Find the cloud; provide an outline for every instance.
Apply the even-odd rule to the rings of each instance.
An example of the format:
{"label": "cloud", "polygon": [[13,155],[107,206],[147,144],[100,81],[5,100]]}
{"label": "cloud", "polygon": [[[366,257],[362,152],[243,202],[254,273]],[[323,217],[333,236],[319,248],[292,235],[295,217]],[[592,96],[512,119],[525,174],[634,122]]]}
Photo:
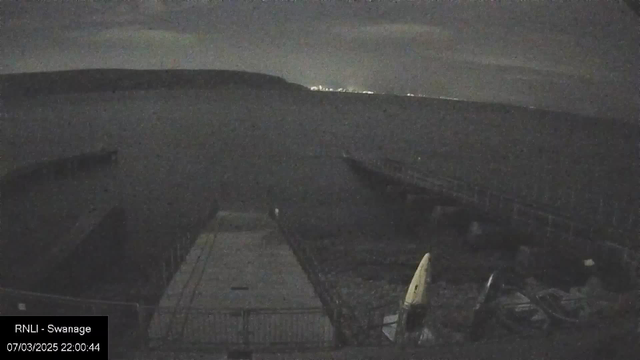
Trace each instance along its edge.
{"label": "cloud", "polygon": [[70,35],[79,40],[102,43],[112,43],[120,46],[125,45],[140,47],[150,46],[158,47],[189,46],[197,45],[202,39],[198,35],[182,33],[168,30],[148,29],[141,26],[124,26],[104,30],[100,30],[92,33],[80,32],[76,32]]}
{"label": "cloud", "polygon": [[[494,67],[523,72],[533,71],[538,73],[555,74],[584,77],[593,77],[597,72],[592,60],[585,60],[578,64],[574,63],[576,57],[587,57],[579,46],[577,46],[575,37],[557,33],[502,34],[482,29],[472,33],[458,29],[428,24],[401,23],[368,24],[355,25],[343,24],[329,26],[330,31],[348,41],[345,46],[351,48],[355,46],[350,40],[359,40],[370,48],[374,46],[387,52],[397,52],[401,49],[411,49],[408,53],[398,54],[404,56],[414,52],[420,55],[447,61],[454,61],[481,68]],[[374,42],[390,40],[389,44],[398,44],[397,48],[389,47],[380,48]],[[528,46],[533,40],[537,40],[536,46]],[[558,55],[558,48],[563,49],[562,55]],[[554,45],[550,49],[544,45]]]}
{"label": "cloud", "polygon": [[15,31],[46,29],[67,27],[106,26],[115,26],[139,24],[147,24],[159,20],[166,22],[166,16],[172,13],[185,10],[200,11],[209,7],[216,6],[219,2],[204,0],[175,1],[167,0],[129,0],[103,1],[93,0],[95,1],[69,2],[18,2],[12,3],[6,16],[3,20],[2,28]]}
{"label": "cloud", "polygon": [[163,12],[169,10],[169,6],[164,1],[160,0],[139,0],[136,5],[141,12],[146,13],[154,13]]}
{"label": "cloud", "polygon": [[185,10],[194,8],[199,9],[216,6],[220,1],[202,0],[176,1],[170,0],[134,0],[136,1],[127,0],[123,1],[117,1],[113,3],[106,3],[97,1],[93,3],[95,7],[101,10],[105,10],[112,9],[116,13],[124,15],[132,13],[137,13],[147,15],[161,15],[166,13]]}
{"label": "cloud", "polygon": [[375,39],[382,38],[412,38],[416,37],[440,39],[446,39],[450,37],[450,33],[441,27],[421,24],[401,23],[385,23],[387,24],[364,25],[365,26],[351,25],[339,25],[332,28],[333,32],[348,38],[371,38]]}
{"label": "cloud", "polygon": [[487,67],[504,68],[504,70],[528,76],[532,74],[539,76],[545,74],[558,74],[588,78],[596,75],[590,67],[577,64],[572,66],[566,65],[556,61],[547,61],[522,53],[505,54],[501,49],[493,50],[489,48],[475,51],[473,49],[461,48],[454,50],[422,50],[421,54],[445,60],[465,63],[471,66],[475,66],[481,69]]}

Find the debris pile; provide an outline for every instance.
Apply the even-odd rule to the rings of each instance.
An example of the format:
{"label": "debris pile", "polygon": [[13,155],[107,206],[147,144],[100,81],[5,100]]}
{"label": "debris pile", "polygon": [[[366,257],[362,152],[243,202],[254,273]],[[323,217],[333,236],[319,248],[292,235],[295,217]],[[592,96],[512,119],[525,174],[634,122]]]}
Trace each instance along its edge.
{"label": "debris pile", "polygon": [[[494,245],[476,234],[473,245],[469,243],[469,236],[454,229],[421,229],[420,236],[399,235],[395,238],[382,234],[378,239],[350,233],[346,235],[305,241],[318,264],[320,275],[368,329],[373,341],[402,342],[420,346],[441,343],[486,340],[510,334],[542,334],[569,327],[592,326],[603,318],[619,315],[631,306],[630,297],[614,293],[606,283],[611,276],[603,276],[603,268],[596,259],[583,259],[559,251],[525,246],[505,248],[503,238]],[[430,254],[429,277],[426,303],[421,305],[419,326],[406,326],[412,307],[401,301],[407,297],[420,268],[420,259],[426,252]],[[487,235],[497,233],[493,227],[484,227],[481,232],[476,224],[475,231]]]}

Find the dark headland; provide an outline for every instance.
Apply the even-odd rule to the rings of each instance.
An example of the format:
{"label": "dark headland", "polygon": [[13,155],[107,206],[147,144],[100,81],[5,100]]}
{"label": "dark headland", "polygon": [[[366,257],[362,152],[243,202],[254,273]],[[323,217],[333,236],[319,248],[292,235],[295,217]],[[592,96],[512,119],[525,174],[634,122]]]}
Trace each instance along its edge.
{"label": "dark headland", "polygon": [[0,75],[0,96],[5,97],[33,96],[98,92],[113,92],[122,91],[198,89],[206,90],[230,86],[240,86],[249,88],[262,89],[304,91],[309,90],[302,85],[291,83],[280,77],[264,74],[240,71],[222,70],[143,70],[121,69],[83,69],[78,70],[25,73]]}

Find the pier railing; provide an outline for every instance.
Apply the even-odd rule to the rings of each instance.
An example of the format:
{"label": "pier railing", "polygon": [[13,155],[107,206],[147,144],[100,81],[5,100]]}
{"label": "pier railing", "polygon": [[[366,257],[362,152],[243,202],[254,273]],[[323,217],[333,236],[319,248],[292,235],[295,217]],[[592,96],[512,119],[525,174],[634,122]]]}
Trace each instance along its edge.
{"label": "pier railing", "polygon": [[488,213],[494,218],[498,218],[518,229],[532,235],[546,246],[558,247],[580,252],[587,256],[596,253],[610,253],[621,261],[632,274],[635,279],[640,278],[640,256],[637,252],[640,241],[637,233],[633,233],[624,228],[618,228],[586,219],[564,214],[561,210],[549,205],[539,203],[511,194],[504,194],[487,187],[466,182],[462,180],[427,175],[412,166],[388,159],[371,159],[349,156],[348,160],[356,166],[376,172],[402,183],[423,188],[435,193],[453,198],[466,206]]}

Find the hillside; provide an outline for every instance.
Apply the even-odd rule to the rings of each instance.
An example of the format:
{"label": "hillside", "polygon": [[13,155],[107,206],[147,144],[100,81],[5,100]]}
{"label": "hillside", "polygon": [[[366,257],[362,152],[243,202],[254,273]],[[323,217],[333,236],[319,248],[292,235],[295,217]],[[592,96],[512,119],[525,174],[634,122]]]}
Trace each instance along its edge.
{"label": "hillside", "polygon": [[215,70],[140,70],[118,69],[87,69],[81,70],[12,74],[0,75],[1,96],[6,97],[50,95],[61,94],[99,92],[114,92],[132,90],[142,90],[213,89],[226,86],[240,86],[250,88],[288,90],[299,91],[308,90],[304,86],[287,82],[282,78],[264,74],[239,71]]}

